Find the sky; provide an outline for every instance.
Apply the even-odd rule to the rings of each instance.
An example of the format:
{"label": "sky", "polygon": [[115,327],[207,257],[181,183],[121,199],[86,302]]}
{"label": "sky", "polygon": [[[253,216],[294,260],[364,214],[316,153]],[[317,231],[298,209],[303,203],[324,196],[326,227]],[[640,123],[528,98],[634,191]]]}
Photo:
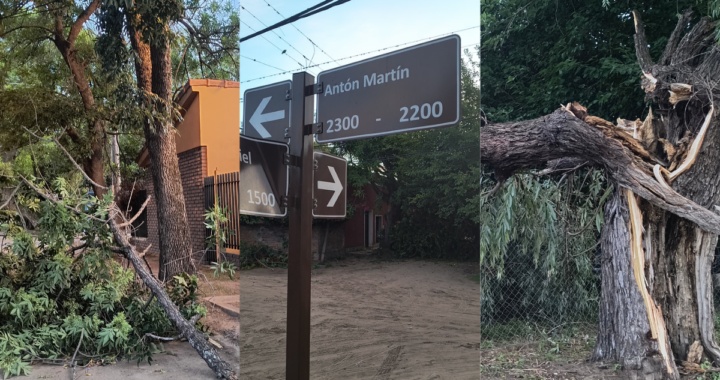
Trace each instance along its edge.
{"label": "sky", "polygon": [[[346,3],[274,30],[240,44],[240,66],[241,98],[245,90],[291,79],[293,73],[282,73],[291,70],[297,70],[304,66],[319,65],[305,70],[316,76],[319,72],[387,53],[454,33],[460,36],[463,49],[468,48],[473,52],[480,41],[480,0],[454,0],[438,1],[416,0],[353,0]],[[321,0],[240,0],[240,36],[244,37],[317,4]]]}

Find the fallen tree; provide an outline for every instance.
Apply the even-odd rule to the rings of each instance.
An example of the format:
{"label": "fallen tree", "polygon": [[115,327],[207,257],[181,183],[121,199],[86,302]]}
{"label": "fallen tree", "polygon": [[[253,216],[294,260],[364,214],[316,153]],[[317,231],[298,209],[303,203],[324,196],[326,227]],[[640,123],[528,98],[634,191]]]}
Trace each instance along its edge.
{"label": "fallen tree", "polygon": [[548,167],[547,172],[586,164],[602,168],[616,185],[615,191],[605,207],[605,225],[601,234],[602,266],[602,285],[599,332],[593,359],[621,363],[625,369],[638,372],[641,378],[680,378],[676,360],[688,371],[701,359],[697,347],[704,347],[704,355],[720,365],[720,353],[713,332],[713,309],[710,268],[720,228],[720,217],[714,209],[720,202],[720,130],[715,104],[720,76],[720,47],[714,41],[715,22],[703,17],[690,28],[692,10],[683,13],[669,39],[661,57],[655,63],[651,58],[640,15],[635,11],[635,47],[646,99],[653,101],[653,109],[643,121],[619,120],[613,123],[591,115],[579,104],[569,104],[544,117],[526,121],[484,125],[480,135],[482,163],[492,167],[499,184],[520,169]]}
{"label": "fallen tree", "polygon": [[[150,291],[150,295],[142,311],[155,299],[179,333],[176,337],[166,338],[149,333],[142,337],[165,341],[183,338],[187,340],[219,378],[230,379],[237,379],[237,375],[229,364],[221,358],[202,332],[195,327],[199,314],[186,319],[166,291],[164,285],[150,271],[144,256],[145,252],[138,253],[128,240],[132,221],[142,212],[147,202],[131,217],[124,215],[113,201],[107,196],[98,201],[83,199],[78,204],[70,203],[67,191],[61,189],[67,199],[60,200],[58,196],[22,176],[18,175],[18,180],[47,202],[56,206],[66,213],[72,213],[87,221],[96,223],[78,228],[85,231],[82,236],[85,243],[77,247],[71,245],[68,250],[66,240],[74,241],[75,235],[67,236],[68,232],[58,233],[49,232],[52,246],[47,248],[48,252],[54,253],[59,249],[66,251],[53,258],[59,265],[69,259],[73,266],[85,259],[82,252],[76,256],[76,252],[91,247],[107,250],[120,255],[132,263],[135,273]],[[0,312],[9,305],[2,296],[12,296],[11,292],[4,292],[0,281]],[[45,308],[58,308],[57,302],[63,290],[62,286],[54,302],[44,301]],[[9,369],[10,373],[22,371],[27,365],[18,360],[14,367]],[[35,243],[29,235],[25,233],[25,239],[30,242],[22,246],[32,251]],[[112,236],[111,246],[106,241],[98,240],[100,235],[106,236],[109,232]],[[51,220],[59,220],[55,224],[68,223],[68,219],[51,216]],[[86,179],[86,175],[69,154],[68,157]],[[123,331],[129,328],[123,315],[118,321],[128,327],[122,327]],[[19,276],[16,270],[12,270],[8,277]],[[119,286],[113,294],[123,293]],[[50,269],[54,263],[44,264]],[[30,252],[28,257],[32,257],[36,253]],[[83,340],[81,334],[78,349]],[[36,358],[30,355],[30,360],[45,358]],[[15,260],[24,260],[21,256]],[[67,275],[57,275],[61,278]],[[51,291],[56,286],[52,284]],[[52,140],[59,146],[59,142]]]}

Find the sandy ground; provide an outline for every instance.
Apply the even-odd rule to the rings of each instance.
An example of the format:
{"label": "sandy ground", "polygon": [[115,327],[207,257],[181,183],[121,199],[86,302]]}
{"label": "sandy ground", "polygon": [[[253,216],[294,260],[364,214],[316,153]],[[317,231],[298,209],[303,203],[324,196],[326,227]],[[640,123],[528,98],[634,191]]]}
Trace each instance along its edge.
{"label": "sandy ground", "polygon": [[[312,271],[311,359],[311,379],[479,379],[479,285],[469,279],[473,264],[421,261],[379,262],[369,258],[350,258],[334,263],[333,267],[316,269]],[[285,379],[287,269],[262,269],[241,272],[240,345],[241,379]]]}

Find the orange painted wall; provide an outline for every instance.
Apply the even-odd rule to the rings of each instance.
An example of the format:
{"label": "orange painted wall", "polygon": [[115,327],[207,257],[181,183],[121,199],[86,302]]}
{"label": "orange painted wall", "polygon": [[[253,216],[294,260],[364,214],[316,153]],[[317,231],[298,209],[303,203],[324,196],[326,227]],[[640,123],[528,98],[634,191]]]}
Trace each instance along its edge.
{"label": "orange painted wall", "polygon": [[231,173],[239,171],[240,154],[239,129],[239,87],[192,86],[193,91],[198,91],[198,96],[195,102],[200,104],[200,144],[207,147],[207,171],[210,176],[217,167],[217,174]]}
{"label": "orange painted wall", "polygon": [[176,144],[177,154],[201,146],[205,146],[207,154],[207,174],[212,176],[217,168],[217,174],[231,173],[239,171],[239,84],[235,82],[217,80],[191,79],[186,85],[178,102],[187,108],[182,122],[177,125]]}
{"label": "orange painted wall", "polygon": [[200,108],[198,99],[196,96],[194,101],[192,102],[183,118],[183,121],[177,125],[177,133],[175,138],[176,142],[176,148],[178,154],[202,145],[201,142],[200,117]]}

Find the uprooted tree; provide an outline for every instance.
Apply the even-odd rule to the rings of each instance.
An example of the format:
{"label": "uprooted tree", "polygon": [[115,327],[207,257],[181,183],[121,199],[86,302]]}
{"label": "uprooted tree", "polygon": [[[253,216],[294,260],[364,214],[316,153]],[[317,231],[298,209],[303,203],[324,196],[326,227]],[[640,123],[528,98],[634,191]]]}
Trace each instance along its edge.
{"label": "uprooted tree", "polygon": [[682,14],[661,55],[655,62],[649,51],[640,14],[635,11],[635,48],[646,99],[652,101],[652,109],[644,120],[610,122],[588,114],[588,110],[576,103],[562,107],[551,114],[533,120],[487,125],[481,128],[481,160],[493,168],[499,185],[520,169],[547,166],[553,170],[572,169],[583,163],[603,168],[616,188],[604,209],[605,223],[601,234],[602,266],[602,284],[599,333],[593,359],[619,362],[627,370],[637,371],[645,378],[680,378],[677,363],[690,370],[703,354],[720,365],[720,349],[716,344],[713,330],[714,316],[710,269],[720,227],[720,215],[714,207],[720,203],[720,124],[715,104],[720,88],[720,48],[715,39],[716,23],[705,17],[693,24],[691,9]]}

